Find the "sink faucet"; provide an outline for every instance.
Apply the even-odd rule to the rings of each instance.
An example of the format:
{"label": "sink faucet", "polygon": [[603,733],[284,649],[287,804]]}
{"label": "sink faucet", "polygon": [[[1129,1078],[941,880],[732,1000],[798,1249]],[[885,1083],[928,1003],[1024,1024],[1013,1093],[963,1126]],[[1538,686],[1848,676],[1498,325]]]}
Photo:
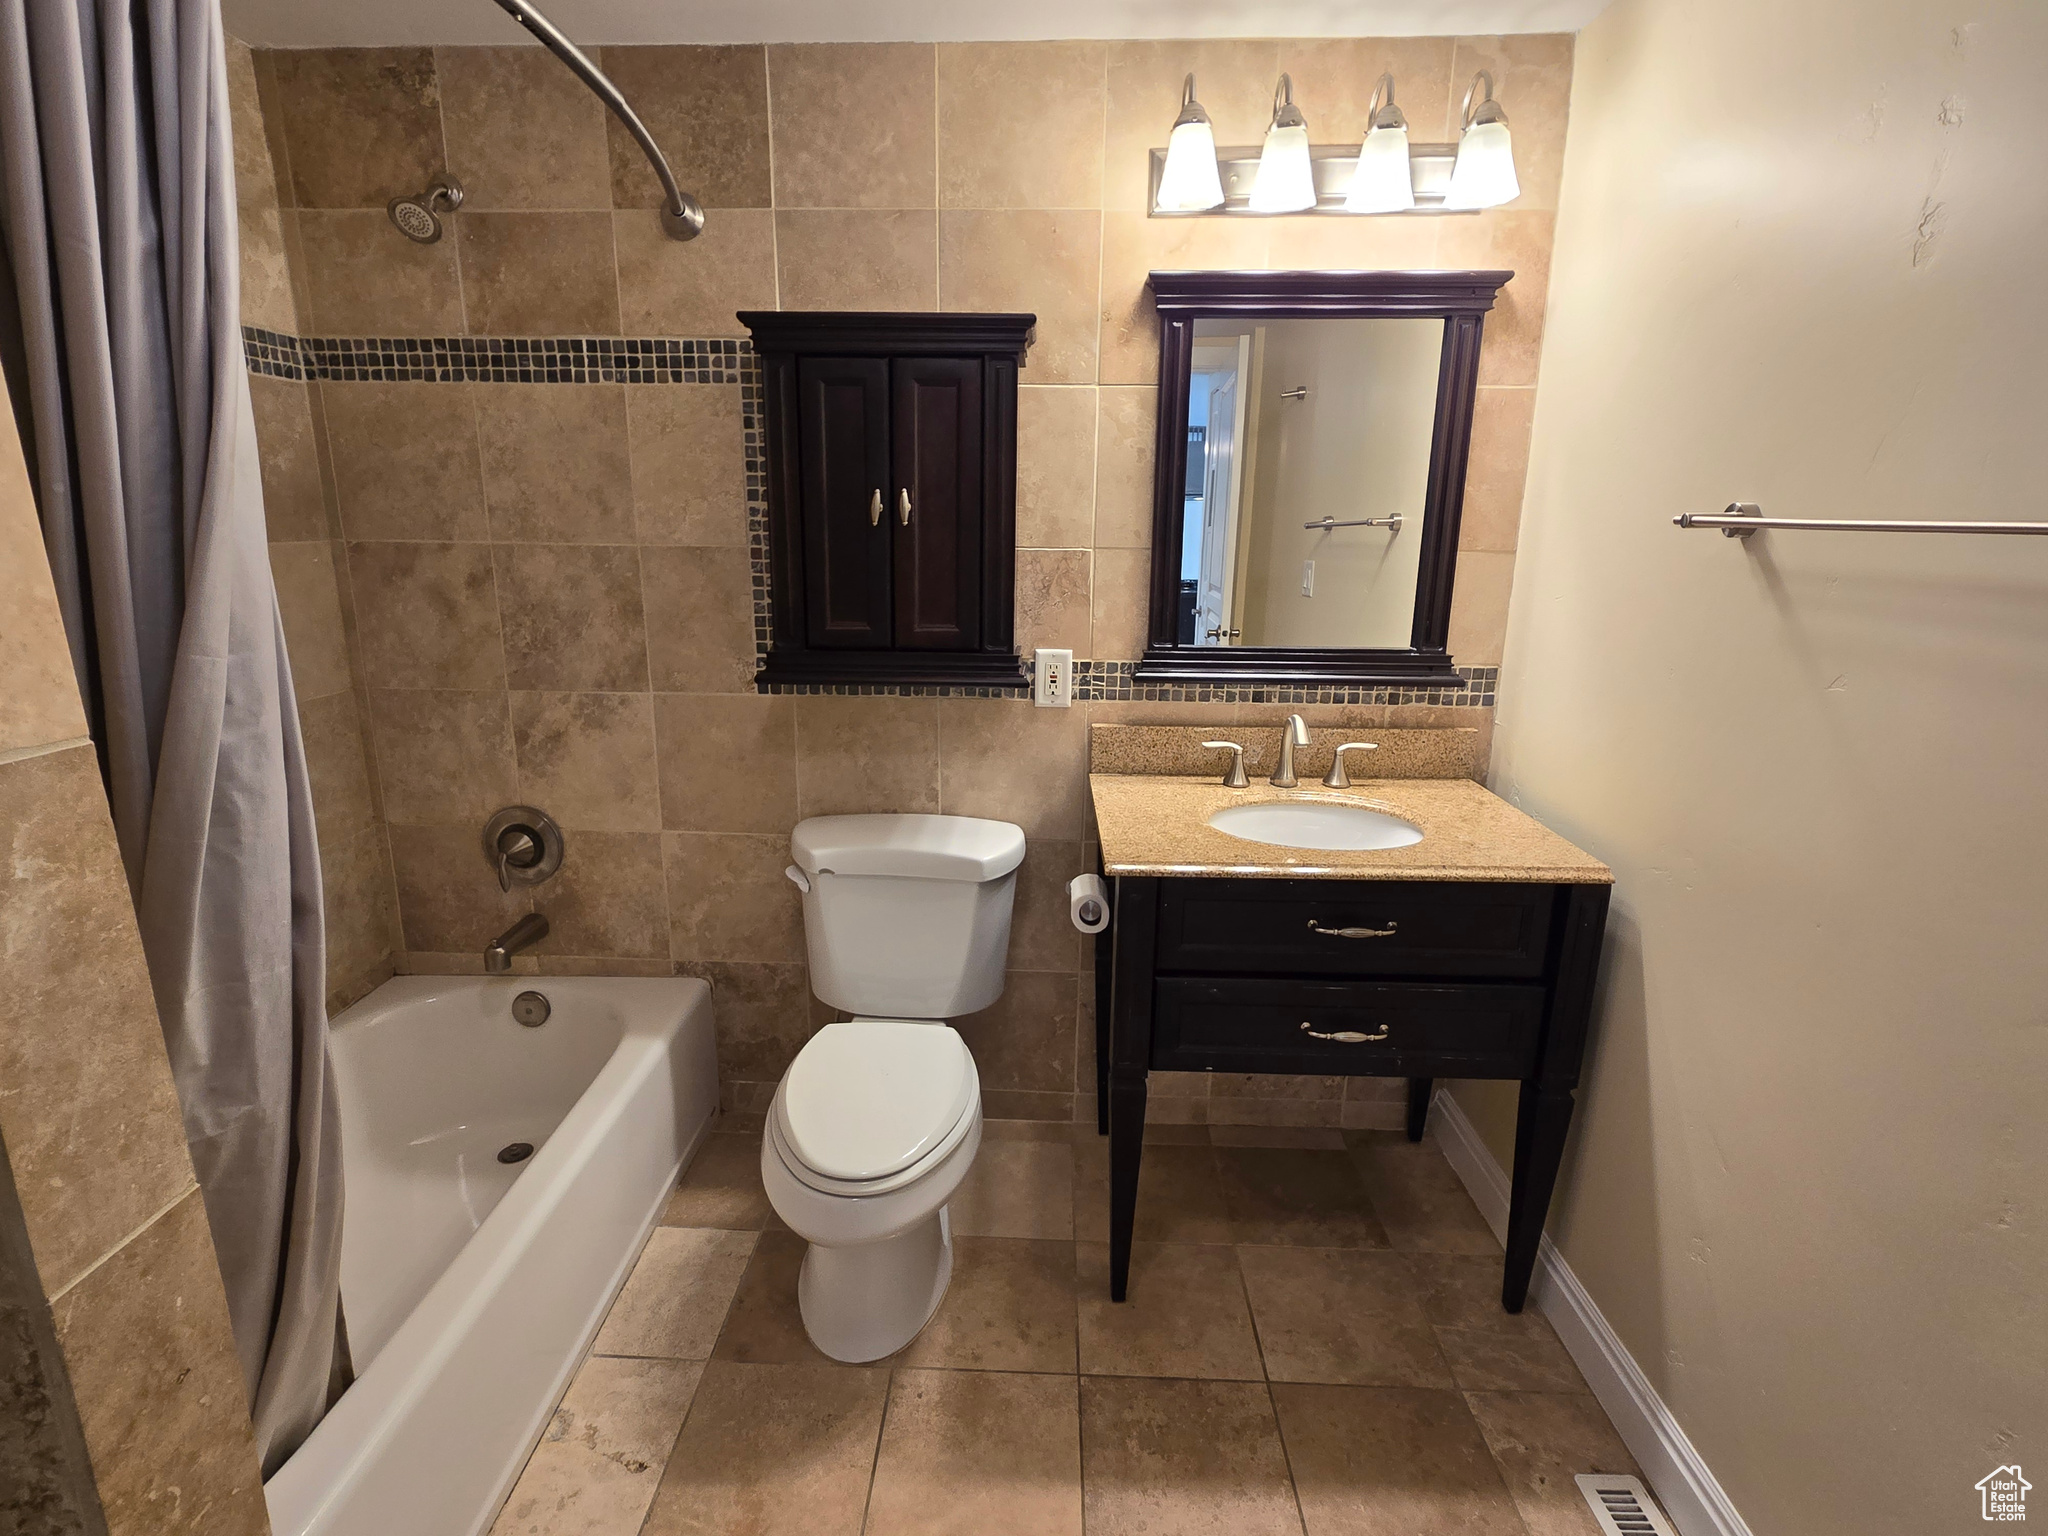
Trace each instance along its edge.
{"label": "sink faucet", "polygon": [[1294,767],[1294,752],[1297,747],[1305,747],[1310,744],[1304,719],[1298,713],[1289,715],[1284,726],[1279,751],[1278,763],[1269,781],[1274,787],[1291,788],[1298,785]]}
{"label": "sink faucet", "polygon": [[537,911],[523,916],[484,949],[484,965],[486,973],[496,975],[509,972],[513,955],[545,938],[549,932],[549,920]]}

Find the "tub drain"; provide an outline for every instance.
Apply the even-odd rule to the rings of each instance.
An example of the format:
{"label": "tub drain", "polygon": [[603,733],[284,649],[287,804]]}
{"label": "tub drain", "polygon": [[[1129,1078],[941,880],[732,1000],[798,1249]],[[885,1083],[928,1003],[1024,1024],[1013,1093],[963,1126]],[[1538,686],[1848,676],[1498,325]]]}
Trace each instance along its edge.
{"label": "tub drain", "polygon": [[513,1142],[502,1148],[497,1154],[497,1160],[502,1164],[514,1164],[524,1161],[532,1155],[535,1149],[533,1144],[524,1142]]}

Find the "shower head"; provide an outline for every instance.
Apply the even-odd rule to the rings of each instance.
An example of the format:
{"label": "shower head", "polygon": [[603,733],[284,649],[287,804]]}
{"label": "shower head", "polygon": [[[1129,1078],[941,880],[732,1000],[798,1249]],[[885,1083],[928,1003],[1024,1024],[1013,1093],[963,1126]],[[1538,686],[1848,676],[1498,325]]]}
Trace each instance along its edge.
{"label": "shower head", "polygon": [[390,219],[402,234],[416,243],[428,244],[437,242],[442,237],[443,227],[437,208],[445,208],[449,213],[460,207],[465,197],[461,185],[451,176],[444,175],[434,179],[426,190],[415,196],[402,196],[391,200],[387,206]]}

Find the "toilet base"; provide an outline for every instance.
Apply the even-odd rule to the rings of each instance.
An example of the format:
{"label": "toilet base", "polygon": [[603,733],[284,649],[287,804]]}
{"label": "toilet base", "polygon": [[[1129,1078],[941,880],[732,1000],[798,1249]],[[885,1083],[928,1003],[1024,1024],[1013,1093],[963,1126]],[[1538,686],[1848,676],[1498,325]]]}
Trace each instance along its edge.
{"label": "toilet base", "polygon": [[950,1282],[953,1254],[948,1208],[942,1206],[933,1216],[894,1237],[872,1243],[827,1247],[812,1242],[805,1255],[798,1283],[799,1309],[809,1338],[826,1356],[845,1363],[863,1363],[890,1356],[917,1336],[936,1311]]}

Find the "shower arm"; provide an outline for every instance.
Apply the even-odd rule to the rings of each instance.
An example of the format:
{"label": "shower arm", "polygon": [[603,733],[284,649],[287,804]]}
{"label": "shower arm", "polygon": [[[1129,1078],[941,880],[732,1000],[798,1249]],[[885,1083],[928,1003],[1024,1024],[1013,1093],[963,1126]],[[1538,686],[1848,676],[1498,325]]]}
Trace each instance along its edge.
{"label": "shower arm", "polygon": [[615,86],[582,51],[545,16],[525,0],[496,0],[497,4],[574,72],[600,99],[636,139],[663,185],[667,197],[661,211],[661,226],[671,238],[682,241],[693,239],[702,231],[706,215],[696,198],[680,189],[663,154],[648,130]]}

